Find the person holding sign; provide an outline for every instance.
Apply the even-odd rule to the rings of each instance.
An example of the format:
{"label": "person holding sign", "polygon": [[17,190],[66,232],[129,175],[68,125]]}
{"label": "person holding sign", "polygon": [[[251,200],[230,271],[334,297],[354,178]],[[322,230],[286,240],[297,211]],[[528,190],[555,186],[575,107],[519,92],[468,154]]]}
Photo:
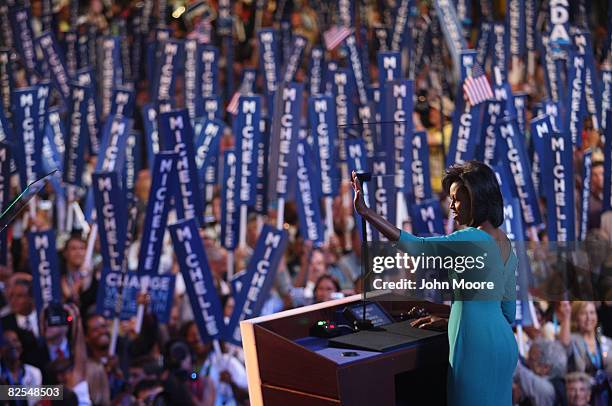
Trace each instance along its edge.
{"label": "person holding sign", "polygon": [[512,405],[512,376],[518,360],[518,350],[511,326],[515,318],[515,300],[506,299],[515,293],[514,275],[518,260],[506,235],[499,228],[503,220],[503,203],[501,191],[494,172],[482,162],[470,161],[464,164],[450,166],[442,180],[442,187],[451,198],[450,211],[455,215],[455,223],[464,229],[445,236],[420,238],[399,229],[366,205],[361,185],[354,171],[352,175],[352,184],[355,192],[354,203],[356,211],[390,241],[411,242],[474,242],[480,246],[494,241],[500,249],[490,255],[487,262],[493,268],[494,273],[502,273],[505,282],[504,300],[476,301],[455,301],[452,306],[449,320],[431,316],[415,320],[412,326],[426,328],[432,326],[448,325],[449,345],[449,370],[447,384],[448,405]]}

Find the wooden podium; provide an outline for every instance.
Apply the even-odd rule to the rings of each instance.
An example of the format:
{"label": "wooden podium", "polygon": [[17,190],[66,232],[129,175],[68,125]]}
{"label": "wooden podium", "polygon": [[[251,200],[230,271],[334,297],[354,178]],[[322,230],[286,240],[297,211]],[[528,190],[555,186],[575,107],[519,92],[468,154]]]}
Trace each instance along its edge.
{"label": "wooden podium", "polygon": [[[446,405],[446,378],[448,359],[448,340],[445,334],[416,341],[401,348],[386,352],[376,352],[350,349],[330,348],[327,339],[309,337],[309,329],[317,320],[334,320],[337,312],[361,299],[359,295],[290,310],[241,322],[240,326],[247,370],[249,391],[251,405],[290,405],[294,406],[335,405],[400,405],[417,404]],[[409,310],[414,306],[424,307],[432,314],[448,317],[449,306],[425,302],[388,301],[379,303],[394,317]]]}

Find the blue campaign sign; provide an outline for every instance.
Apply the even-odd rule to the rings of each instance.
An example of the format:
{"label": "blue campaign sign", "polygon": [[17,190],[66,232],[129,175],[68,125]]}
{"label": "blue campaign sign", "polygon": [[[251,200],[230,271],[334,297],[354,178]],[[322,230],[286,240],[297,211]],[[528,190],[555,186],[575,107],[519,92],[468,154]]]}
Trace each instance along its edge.
{"label": "blue campaign sign", "polygon": [[161,113],[159,116],[159,131],[161,143],[163,150],[172,150],[178,153],[179,157],[177,163],[178,182],[179,194],[175,202],[177,209],[177,214],[179,219],[197,218],[200,224],[204,224],[204,212],[203,201],[198,184],[198,175],[195,161],[194,138],[194,132],[189,119],[187,109],[182,109]]}
{"label": "blue campaign sign", "polygon": [[109,115],[105,124],[102,135],[102,140],[100,146],[100,154],[96,163],[96,171],[104,171],[106,172],[115,171],[122,173],[126,157],[125,153],[127,145],[128,136],[131,130],[132,121],[123,116],[116,115],[112,116]]}
{"label": "blue campaign sign", "polygon": [[[361,172],[369,172],[370,168],[364,143],[362,139],[352,138],[346,139],[347,160],[349,175],[354,171]],[[367,235],[363,237],[361,227],[358,227],[359,233],[362,240],[366,237],[371,241],[372,229],[368,222],[366,225],[366,231]],[[364,200],[369,201],[369,186],[366,182],[363,186],[364,194]],[[361,224],[361,216],[355,212],[356,224]]]}
{"label": "blue campaign sign", "polygon": [[310,128],[313,139],[316,156],[321,177],[321,186],[319,189],[323,196],[330,197],[334,196],[337,192],[334,187],[339,176],[335,158],[335,144],[337,136],[336,117],[335,105],[331,96],[310,96],[308,102],[308,115]]}
{"label": "blue campaign sign", "polygon": [[82,176],[85,160],[83,159],[85,146],[87,141],[87,125],[86,120],[89,96],[89,86],[73,85],[71,102],[68,125],[68,137],[65,143],[64,168],[63,179],[66,184],[77,186],[82,186]]}
{"label": "blue campaign sign", "polygon": [[532,175],[534,179],[534,184],[540,196],[544,195],[542,172],[543,158],[546,153],[546,146],[556,127],[554,124],[554,118],[549,115],[541,114],[530,121],[530,132],[534,150],[533,158]]}
{"label": "blue campaign sign", "polygon": [[12,73],[14,68],[11,60],[10,49],[0,48],[0,104],[4,110],[5,116],[8,120],[11,116],[10,110],[11,104],[11,97],[12,89],[15,88],[14,79]]}
{"label": "blue campaign sign", "polygon": [[280,73],[279,71],[282,64],[280,59],[279,36],[277,29],[267,28],[262,29],[258,32],[259,58],[259,63],[261,75],[264,79],[264,87],[267,98],[267,110],[269,115],[273,110],[273,96],[277,89],[277,84],[279,81]]}
{"label": "blue campaign sign", "polygon": [[585,57],[575,52],[570,52],[570,57],[568,63],[568,82],[569,86],[568,97],[566,104],[567,108],[565,122],[570,132],[573,145],[579,148],[582,143],[582,130],[585,113],[585,88],[586,76]]}
{"label": "blue campaign sign", "polygon": [[174,195],[175,187],[174,183],[176,178],[176,164],[178,156],[175,152],[159,152],[154,158],[151,186],[144,223],[143,233],[138,260],[138,275],[149,275],[158,273],[160,257],[161,259],[164,234],[166,228],[167,218],[171,202],[171,197]]}
{"label": "blue campaign sign", "polygon": [[512,186],[520,200],[523,215],[523,219],[528,226],[536,226],[542,223],[537,197],[531,176],[531,171],[524,142],[524,138],[520,133],[515,119],[504,118],[497,127],[497,138],[496,145],[497,155],[508,170],[510,177],[513,182]]}
{"label": "blue campaign sign", "polygon": [[160,52],[157,61],[153,94],[156,101],[167,100],[171,100],[175,99],[175,90],[177,73],[182,56],[183,49],[183,45],[182,41],[173,39],[166,39],[161,43]]}
{"label": "blue campaign sign", "polygon": [[127,233],[127,205],[125,201],[125,195],[119,185],[118,176],[118,172],[105,172],[92,174],[92,185],[95,202],[97,217],[96,215],[100,237],[101,250],[104,267],[112,271],[121,272],[123,268],[124,256],[125,254],[124,249]]}
{"label": "blue campaign sign", "polygon": [[[122,303],[120,317],[121,320],[128,320],[136,316],[138,308],[137,298],[141,290],[141,285],[142,281],[135,272],[123,273],[103,269],[96,300],[96,313],[101,315],[106,318],[111,318],[115,316],[116,305],[120,291],[121,289]],[[175,275],[156,275],[148,277],[148,293],[150,298],[149,307],[149,312],[155,315],[159,323],[166,324],[169,320],[173,302],[175,282]]]}
{"label": "blue campaign sign", "polygon": [[547,230],[550,241],[562,241],[569,242],[576,241],[574,181],[573,160],[573,150],[570,133],[566,131],[561,132],[552,132],[544,146],[544,153],[542,157],[542,177],[546,180],[543,184],[547,205]]}
{"label": "blue campaign sign", "polygon": [[506,5],[506,23],[509,40],[509,52],[512,57],[524,57],[526,52],[526,13],[525,0],[509,0]]}
{"label": "blue campaign sign", "polygon": [[[413,4],[412,0],[400,0],[397,5],[394,11],[395,17],[392,34],[391,35],[391,49],[394,51],[398,51],[407,44],[410,44],[411,32],[410,33],[409,18]],[[407,49],[411,49],[409,45]]]}
{"label": "blue campaign sign", "polygon": [[323,93],[323,85],[322,87],[324,64],[324,51],[320,46],[316,46],[312,48],[311,54],[311,58],[309,68],[310,76],[307,78],[309,86],[309,95],[314,96]]}
{"label": "blue campaign sign", "polygon": [[513,97],[513,101],[515,109],[517,116],[517,122],[521,133],[526,135],[526,120],[527,98],[528,94],[524,93],[514,93]]}
{"label": "blue campaign sign", "polygon": [[414,233],[417,235],[429,236],[434,235],[443,235],[444,233],[443,214],[441,209],[439,200],[435,198],[427,199],[420,203],[411,205],[411,217]]}
{"label": "blue campaign sign", "polygon": [[55,37],[51,31],[46,31],[39,36],[36,40],[44,55],[45,62],[48,64],[52,79],[55,87],[59,92],[65,104],[69,103],[70,97],[70,77],[68,73],[63,55],[60,48],[57,43]]}
{"label": "blue campaign sign", "polygon": [[138,308],[137,299],[140,289],[140,284],[138,276],[135,272],[124,273],[116,271],[111,271],[107,268],[103,268],[96,297],[96,313],[108,319],[116,317],[116,305],[121,293],[121,310],[119,316],[121,320],[128,320],[135,316]]}
{"label": "blue campaign sign", "polygon": [[253,254],[247,266],[246,274],[240,278],[242,286],[238,294],[234,297],[235,303],[234,311],[227,326],[225,341],[240,345],[241,339],[239,325],[240,321],[259,316],[264,303],[268,298],[273,284],[278,266],[286,247],[288,236],[286,230],[278,230],[266,224],[262,228]]}
{"label": "blue campaign sign", "polygon": [[569,2],[565,1],[553,1],[549,3],[550,11],[550,41],[557,46],[564,46],[570,44],[569,29]]}
{"label": "blue campaign sign", "polygon": [[315,186],[316,178],[314,161],[312,158],[312,153],[305,140],[301,140],[297,146],[297,158],[298,164],[297,175],[298,189],[297,197],[298,215],[300,227],[300,233],[303,238],[313,242],[314,246],[321,246],[325,240],[320,205],[320,197],[318,190]]}
{"label": "blue campaign sign", "polygon": [[504,220],[500,227],[507,235],[510,240],[520,244],[514,244],[514,248],[518,258],[518,265],[515,271],[516,281],[516,318],[515,325],[521,325],[525,326],[533,324],[532,316],[529,310],[529,296],[528,292],[529,280],[531,272],[529,259],[523,245],[520,242],[524,241],[524,231],[521,219],[521,212],[520,203],[518,199],[514,197],[508,199],[504,198]]}
{"label": "blue campaign sign", "polygon": [[199,82],[199,77],[197,71],[198,66],[197,61],[198,41],[195,39],[186,39],[185,44],[184,79],[184,84],[185,106],[189,113],[190,118],[193,120],[197,117],[197,105],[200,104],[200,110],[202,103],[202,95],[199,91],[200,87]]}
{"label": "blue campaign sign", "polygon": [[355,138],[350,138],[346,140],[347,159],[348,171],[350,175],[353,171],[362,172],[369,172],[369,166],[366,152],[363,140]]}
{"label": "blue campaign sign", "polygon": [[506,83],[508,76],[508,71],[509,61],[508,55],[509,51],[508,40],[509,39],[506,27],[503,23],[494,23],[493,28],[490,35],[491,35],[492,67],[498,70],[501,76],[502,81]]}
{"label": "blue campaign sign", "polygon": [[238,108],[238,113],[233,123],[233,132],[235,137],[236,147],[237,183],[238,201],[240,205],[254,206],[255,203],[257,174],[257,151],[261,137],[260,129],[261,111],[261,96],[240,96]]}
{"label": "blue campaign sign", "polygon": [[35,86],[17,90],[13,92],[13,121],[15,133],[21,135],[16,138],[16,147],[17,157],[16,161],[19,171],[22,190],[29,184],[37,180],[41,171],[42,141],[42,133],[39,126],[39,112],[40,106],[38,98],[39,87]]}
{"label": "blue campaign sign", "polygon": [[149,289],[148,291],[151,301],[149,305],[150,311],[156,316],[158,323],[167,324],[169,321],[173,303],[176,277],[171,274],[166,275],[156,275],[149,278]]}
{"label": "blue campaign sign", "polygon": [[[43,80],[38,82],[37,86],[36,101],[38,108],[37,137],[41,140],[39,141],[41,149],[45,133],[45,129],[47,117],[47,111],[50,99],[51,83],[47,80]],[[39,163],[39,171],[42,171],[42,163]],[[39,172],[40,176],[42,176],[42,172]]]}
{"label": "blue campaign sign", "polygon": [[204,97],[211,97],[220,94],[221,91],[219,81],[219,50],[217,47],[210,45],[199,45],[198,47],[196,63],[197,63],[197,83],[199,86],[199,93]]}
{"label": "blue campaign sign", "polygon": [[52,150],[53,158],[55,164],[61,171],[63,168],[65,151],[66,131],[65,127],[60,115],[59,108],[53,107],[48,110],[47,121],[45,128],[45,135]]}
{"label": "blue campaign sign", "polygon": [[[384,217],[393,224],[396,224],[397,210],[396,188],[395,187],[393,172],[387,165],[386,161],[381,158],[375,158],[372,164],[372,187],[369,198],[370,202],[369,206],[376,211],[376,213]],[[386,241],[386,238],[381,234],[377,236],[380,241]],[[378,233],[373,230],[373,240],[375,240]]]}
{"label": "blue campaign sign", "polygon": [[202,191],[202,195],[206,197],[205,188],[207,184],[217,184],[217,171],[220,141],[223,135],[226,126],[224,122],[218,119],[213,119],[201,118],[196,120],[195,125],[195,161],[198,172],[198,181]]}
{"label": "blue campaign sign", "polygon": [[400,52],[392,51],[387,51],[383,52],[377,52],[377,60],[379,76],[379,83],[383,84],[388,81],[399,80],[402,74],[401,57]]}
{"label": "blue campaign sign", "polygon": [[440,20],[440,24],[445,38],[446,43],[453,59],[454,66],[458,70],[460,64],[459,61],[459,52],[468,47],[463,36],[463,31],[456,13],[454,2],[447,0],[437,0],[433,3],[436,9],[436,14]]}
{"label": "blue campaign sign", "polygon": [[34,296],[37,310],[40,314],[44,307],[52,302],[61,302],[59,270],[55,240],[55,232],[51,230],[43,232],[32,232],[28,233],[28,241],[29,257],[32,273]]}
{"label": "blue campaign sign", "polygon": [[10,21],[13,35],[12,38],[14,47],[16,48],[27,72],[28,73],[25,78],[28,84],[33,84],[37,75],[39,74],[39,64],[37,60],[32,27],[31,22],[33,21],[30,7],[11,7],[10,12]]}
{"label": "blue campaign sign", "polygon": [[291,182],[295,181],[295,177],[290,172],[291,167],[289,163],[294,162],[296,147],[297,144],[303,93],[303,84],[299,83],[287,83],[280,90],[279,104],[276,108],[278,120],[275,120],[272,128],[272,143],[277,143],[278,147],[278,161],[277,165],[275,190],[277,198],[287,198]]}
{"label": "blue campaign sign", "polygon": [[261,135],[259,145],[257,149],[257,171],[256,176],[257,180],[256,185],[256,189],[255,204],[253,208],[256,213],[263,214],[267,214],[268,204],[268,195],[267,190],[269,182],[268,171],[269,163],[268,159],[270,143],[270,125],[268,120],[263,117],[260,121],[260,131]]}
{"label": "blue campaign sign", "polygon": [[[67,74],[71,78],[75,77],[77,71],[79,66],[79,45],[80,39],[78,34],[76,30],[72,29],[65,32],[64,39],[61,48],[63,48],[63,52],[65,57],[65,66]],[[49,31],[53,31],[50,28]]]}
{"label": "blue campaign sign", "polygon": [[477,51],[477,55],[476,59],[477,63],[481,66],[485,66],[489,55],[489,48],[491,45],[491,41],[492,23],[484,19],[481,23],[475,48]]}
{"label": "blue campaign sign", "polygon": [[133,116],[135,104],[135,92],[131,89],[127,87],[122,86],[118,86],[113,89],[112,94],[110,116],[116,115],[123,116],[130,118]]}
{"label": "blue campaign sign", "polygon": [[151,170],[153,166],[153,157],[162,150],[159,132],[158,119],[158,111],[159,107],[154,103],[146,103],[142,108],[141,113],[143,121],[145,140],[147,150],[148,166]]}
{"label": "blue campaign sign", "polygon": [[117,86],[123,85],[123,71],[121,57],[121,38],[118,36],[108,36],[103,38],[102,43],[101,78],[101,108],[102,112],[101,116],[104,120],[110,114],[113,90]]}
{"label": "blue campaign sign", "polygon": [[[10,201],[10,174],[11,152],[11,148],[6,142],[0,142],[0,209],[3,213]],[[7,239],[8,233],[4,232],[0,234],[0,265],[7,265],[8,260],[7,256],[8,250]]]}
{"label": "blue campaign sign", "polygon": [[607,117],[612,109],[612,68],[606,69],[601,69],[601,84],[602,88],[601,101],[601,124],[603,131],[607,131],[607,124],[608,122]]}
{"label": "blue campaign sign", "polygon": [[202,101],[203,103],[201,110],[197,105],[197,112],[196,110],[197,117],[205,117],[210,120],[217,119],[221,120],[223,113],[223,109],[221,105],[221,100],[219,96],[212,96],[208,97],[204,97]]}
{"label": "blue campaign sign", "polygon": [[99,152],[99,134],[98,105],[96,95],[96,88],[93,71],[89,68],[87,68],[76,71],[78,85],[88,87],[88,102],[86,122],[87,122],[87,129],[89,133],[89,150],[91,154],[97,155]]}
{"label": "blue campaign sign", "polygon": [[582,181],[582,187],[580,211],[579,241],[584,241],[586,238],[588,227],[589,205],[591,190],[592,160],[592,151],[589,149],[585,151],[583,158],[583,164],[581,177]]}
{"label": "blue campaign sign", "polygon": [[124,187],[128,201],[131,201],[134,197],[135,188],[139,171],[143,168],[142,161],[142,132],[133,130],[128,135],[126,145],[126,155],[123,172],[123,177],[122,184]]}
{"label": "blue campaign sign", "polygon": [[428,199],[432,197],[432,192],[429,161],[429,147],[427,139],[427,133],[424,131],[415,131],[411,140],[405,139],[405,153],[410,154],[410,158],[404,161],[411,166],[405,166],[405,173],[411,177],[412,189],[407,194],[407,202],[412,203],[420,203],[424,200]]}
{"label": "blue campaign sign", "polygon": [[396,189],[406,192],[412,191],[412,177],[405,174],[405,169],[410,167],[411,154],[406,153],[406,148],[408,148],[412,140],[413,126],[412,118],[413,110],[413,81],[409,80],[398,80],[386,83],[384,92],[385,104],[383,120],[386,124],[382,128],[392,131],[387,132],[389,138],[386,141],[386,161],[391,169],[388,174],[395,174],[395,185]]}
{"label": "blue campaign sign", "polygon": [[294,80],[295,73],[296,73],[301,63],[302,55],[307,44],[308,44],[308,40],[304,37],[300,35],[294,35],[292,40],[293,42],[291,49],[291,52],[286,60],[286,64],[283,68],[282,79],[283,77],[283,82],[290,82]]}
{"label": "blue campaign sign", "polygon": [[358,49],[355,33],[352,33],[344,40],[349,52],[349,59],[351,64],[352,78],[358,97],[360,106],[364,107],[368,105],[367,86],[369,85],[368,80],[369,75],[366,75],[363,68],[363,62],[361,58],[360,52]]}
{"label": "blue campaign sign", "polygon": [[213,282],[212,275],[201,239],[199,235],[196,220],[192,219],[184,220],[169,226],[181,273],[184,279],[187,292],[201,339],[206,342],[222,337],[225,331],[225,326],[221,304]]}
{"label": "blue campaign sign", "polygon": [[481,103],[475,106],[472,106],[464,101],[462,93],[462,88],[458,94],[458,102],[455,110],[453,114],[453,126],[450,145],[446,165],[449,166],[453,164],[461,164],[473,159],[476,154],[476,146],[481,136],[481,131],[480,127],[481,119],[486,103]]}
{"label": "blue campaign sign", "polygon": [[238,239],[240,215],[240,211],[238,206],[239,198],[239,190],[237,182],[238,178],[238,174],[237,159],[235,151],[231,150],[224,151],[223,172],[223,187],[221,193],[221,242],[224,247],[229,250],[235,249],[238,243]]}

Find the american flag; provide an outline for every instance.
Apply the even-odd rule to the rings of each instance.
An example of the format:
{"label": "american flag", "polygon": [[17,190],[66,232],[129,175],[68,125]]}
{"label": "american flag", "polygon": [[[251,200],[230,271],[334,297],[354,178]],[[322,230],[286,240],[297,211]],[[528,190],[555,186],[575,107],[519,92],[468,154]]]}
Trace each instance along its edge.
{"label": "american flag", "polygon": [[463,90],[471,105],[474,106],[485,101],[493,98],[494,96],[493,92],[487,78],[479,64],[475,63],[472,69],[472,74],[465,79],[463,86]]}
{"label": "american flag", "polygon": [[342,41],[352,33],[351,29],[343,26],[340,27],[335,25],[323,33],[323,37],[325,44],[327,50],[332,50],[342,43]]}

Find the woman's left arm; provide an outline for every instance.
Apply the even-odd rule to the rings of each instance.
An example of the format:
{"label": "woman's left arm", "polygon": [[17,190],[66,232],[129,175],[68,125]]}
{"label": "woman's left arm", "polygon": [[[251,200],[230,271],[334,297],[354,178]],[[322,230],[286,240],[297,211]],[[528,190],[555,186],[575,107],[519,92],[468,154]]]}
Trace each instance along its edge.
{"label": "woman's left arm", "polygon": [[[504,292],[503,299],[501,303],[502,312],[509,324],[513,324],[516,319],[516,284],[515,269],[510,269],[512,270],[505,275],[504,286]],[[510,255],[514,255],[512,252]]]}

